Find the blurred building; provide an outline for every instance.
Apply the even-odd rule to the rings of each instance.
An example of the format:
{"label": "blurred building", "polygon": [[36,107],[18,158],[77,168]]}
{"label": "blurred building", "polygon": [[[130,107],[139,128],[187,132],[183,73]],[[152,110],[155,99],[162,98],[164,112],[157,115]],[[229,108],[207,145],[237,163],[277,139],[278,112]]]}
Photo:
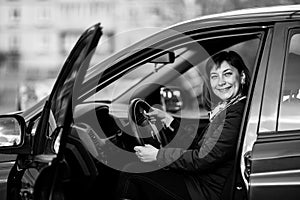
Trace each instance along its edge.
{"label": "blurred building", "polygon": [[[89,0],[0,0],[0,107],[0,114],[7,111],[3,109],[11,109],[12,105],[6,106],[7,103],[12,104],[16,103],[11,99],[15,99],[19,84],[23,84],[29,81],[43,80],[48,78],[52,79],[56,77],[67,55],[83,31],[95,23],[100,22],[104,28],[104,34],[101,41],[109,41],[102,44],[100,56],[104,57],[123,47],[152,32],[143,33],[139,30],[123,36],[115,36],[118,34],[131,30],[148,27],[163,27],[199,15],[200,8],[196,6],[195,0]],[[113,38],[109,40],[105,39]]]}

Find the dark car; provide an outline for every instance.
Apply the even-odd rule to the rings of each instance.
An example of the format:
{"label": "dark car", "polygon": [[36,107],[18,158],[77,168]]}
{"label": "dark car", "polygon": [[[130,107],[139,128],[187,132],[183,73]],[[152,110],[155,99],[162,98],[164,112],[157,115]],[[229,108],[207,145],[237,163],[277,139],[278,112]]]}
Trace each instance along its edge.
{"label": "dark car", "polygon": [[[0,153],[11,154],[18,154],[16,161],[10,172],[7,182],[7,199],[87,199],[102,198],[113,199],[120,172],[126,164],[137,160],[132,147],[146,143],[151,143],[159,148],[163,146],[172,145],[188,148],[195,137],[209,123],[207,110],[205,104],[205,64],[212,55],[224,50],[236,51],[243,59],[251,74],[251,83],[241,128],[235,159],[234,172],[224,187],[222,199],[240,199],[246,191],[246,199],[298,199],[300,195],[300,77],[300,5],[292,5],[236,11],[203,17],[171,26],[138,42],[95,64],[93,54],[103,31],[99,23],[87,30],[79,39],[66,61],[49,96],[21,114],[0,115],[0,129],[9,133],[6,143],[1,144]],[[157,130],[162,128],[160,124],[143,125],[148,121],[144,114],[150,106],[158,107],[181,119],[180,127],[185,130],[183,134],[176,135],[171,142],[166,142]],[[8,127],[1,124],[12,123]]]}

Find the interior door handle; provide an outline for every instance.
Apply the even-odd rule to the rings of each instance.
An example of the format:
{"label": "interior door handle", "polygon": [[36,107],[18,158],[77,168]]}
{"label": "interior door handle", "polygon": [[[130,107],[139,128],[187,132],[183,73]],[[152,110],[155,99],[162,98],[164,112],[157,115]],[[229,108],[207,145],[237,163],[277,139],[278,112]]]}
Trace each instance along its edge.
{"label": "interior door handle", "polygon": [[247,181],[249,182],[250,175],[251,173],[252,157],[252,155],[251,157],[252,153],[253,152],[249,151],[245,153],[244,156],[244,160],[245,166],[244,175]]}

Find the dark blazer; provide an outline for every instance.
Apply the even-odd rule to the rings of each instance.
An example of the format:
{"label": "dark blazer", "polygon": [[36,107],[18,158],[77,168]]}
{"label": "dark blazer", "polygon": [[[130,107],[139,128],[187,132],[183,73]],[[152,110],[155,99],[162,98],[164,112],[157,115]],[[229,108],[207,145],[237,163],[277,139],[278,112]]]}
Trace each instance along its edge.
{"label": "dark blazer", "polygon": [[[203,137],[190,148],[186,150],[181,148],[160,148],[157,157],[157,161],[159,165],[164,166],[168,169],[181,170],[185,175],[185,182],[192,198],[193,199],[205,200],[214,199],[221,199],[221,195],[226,181],[230,175],[233,168],[236,149],[243,113],[246,99],[244,99],[230,106],[215,117],[205,130]],[[180,127],[176,120],[172,122],[171,126]]]}

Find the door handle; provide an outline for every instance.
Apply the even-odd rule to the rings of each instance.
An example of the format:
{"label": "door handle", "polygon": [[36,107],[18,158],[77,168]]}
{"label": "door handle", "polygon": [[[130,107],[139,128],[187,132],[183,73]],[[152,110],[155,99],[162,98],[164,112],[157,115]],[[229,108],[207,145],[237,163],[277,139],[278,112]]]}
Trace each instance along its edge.
{"label": "door handle", "polygon": [[244,175],[247,181],[249,182],[250,175],[251,173],[252,157],[251,154],[252,156],[252,152],[251,151],[247,151],[244,155],[244,160],[245,166]]}

